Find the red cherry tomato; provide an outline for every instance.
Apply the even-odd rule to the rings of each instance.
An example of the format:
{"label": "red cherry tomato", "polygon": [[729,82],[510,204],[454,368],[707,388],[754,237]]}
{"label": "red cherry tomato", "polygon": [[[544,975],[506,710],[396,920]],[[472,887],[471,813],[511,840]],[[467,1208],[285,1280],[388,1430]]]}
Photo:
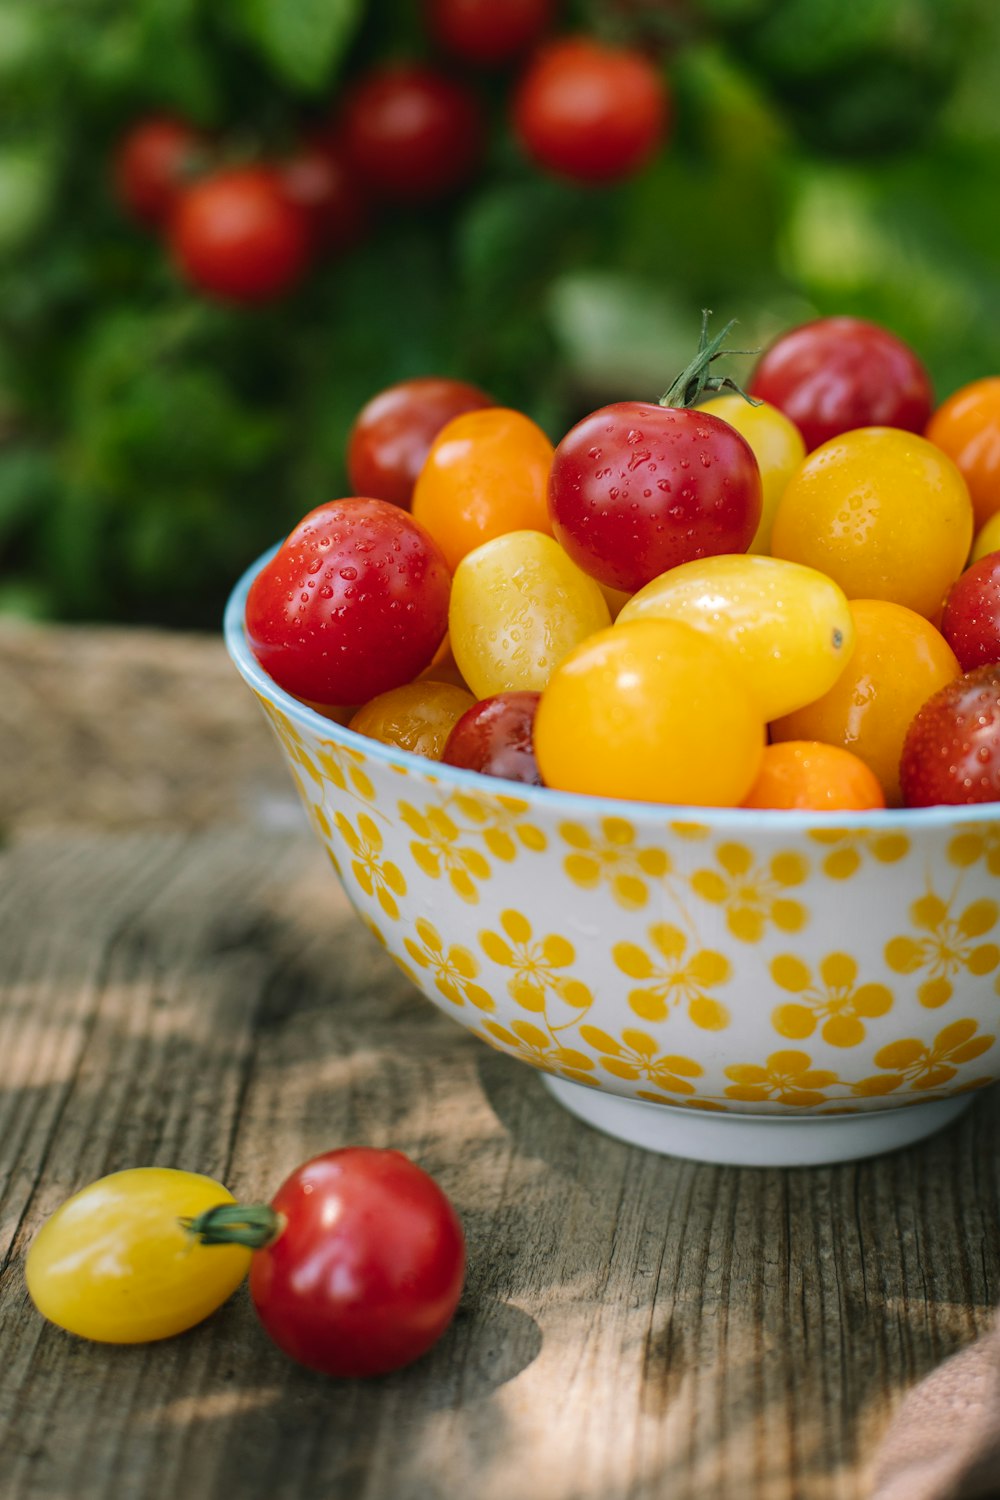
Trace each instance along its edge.
{"label": "red cherry tomato", "polygon": [[468,89],[436,71],[416,65],[396,65],[372,73],[353,90],[344,107],[343,128],[346,149],[359,176],[373,192],[393,201],[417,203],[444,197],[467,181],[479,157],[483,140],[483,127],[478,101]]}
{"label": "red cherry tomato", "polygon": [[763,355],[755,368],[749,388],[750,394],[777,407],[800,429],[808,451],[847,431],[868,426],[890,426],[922,434],[933,410],[933,394],[928,374],[912,349],[882,327],[854,317],[830,317],[805,324],[779,337]]}
{"label": "red cherry tomato", "polygon": [[307,219],[302,209],[290,201],[276,172],[257,166],[220,172],[206,177],[182,194],[173,217],[170,236],[174,257],[182,275],[198,289],[225,300],[252,303],[279,296],[299,280],[307,264],[310,238]]}
{"label": "red cherry tomato", "polygon": [[347,1147],[314,1158],[294,1171],[272,1199],[271,1207],[285,1221],[278,1238],[252,1256],[249,1284],[254,1306],[266,1332],[287,1355],[306,1366],[336,1377],[364,1377],[386,1373],[416,1360],[438,1340],[453,1317],[464,1281],[465,1251],[462,1226],[450,1201],[431,1177],[398,1151]]}
{"label": "red cherry tomato", "polygon": [[205,148],[205,137],[193,127],[180,120],[164,117],[151,117],[136,124],[119,144],[114,166],[115,187],[120,201],[129,213],[140,222],[152,228],[165,223],[172,213],[191,169]]}
{"label": "red cherry tomato", "polygon": [[425,0],[428,27],[437,41],[464,62],[483,67],[494,67],[511,61],[538,40],[551,22],[555,9],[555,0],[493,0]]}
{"label": "red cherry tomato", "polygon": [[286,195],[306,215],[316,249],[334,252],[350,248],[361,240],[368,226],[368,212],[363,191],[343,153],[323,140],[303,144],[296,153],[281,163],[278,170]]}
{"label": "red cherry tomato", "polygon": [[657,68],[638,51],[609,47],[585,37],[556,40],[542,49],[529,66],[515,95],[512,112],[515,131],[528,154],[541,166],[559,175],[586,182],[605,182],[624,178],[638,169],[652,156],[663,138],[668,123],[669,99],[665,82]]}
{"label": "red cherry tomato", "polygon": [[1000,665],[985,665],[945,685],[921,707],[907,731],[899,764],[904,806],[963,805],[1000,801]]}
{"label": "red cherry tomato", "polygon": [[1000,662],[1000,552],[993,552],[983,557],[969,567],[952,586],[948,593],[942,615],[941,632],[953,650],[963,670],[967,672],[976,667]]}
{"label": "red cherry tomato", "polygon": [[632,593],[672,567],[699,557],[747,551],[761,515],[762,494],[759,468],[749,444],[730,424],[708,413],[641,402],[620,402],[598,409],[572,428],[556,449],[549,480],[549,508],[554,534],[577,565],[604,585]]}
{"label": "red cherry tomato", "polygon": [[430,663],[446,632],[451,577],[438,545],[407,513],[378,499],[352,498],[334,501],[309,513],[255,578],[248,594],[245,623],[249,645],[262,666],[283,689],[318,704],[355,705],[412,680]]}
{"label": "red cherry tomato", "polygon": [[479,702],[465,712],[451,731],[442,754],[442,762],[488,775],[535,785],[542,785],[533,746],[532,732],[540,694],[532,691],[513,691],[498,694]]}
{"label": "red cherry tomato", "polygon": [[348,439],[347,464],[350,482],[357,494],[372,495],[408,509],[414,486],[432,443],[443,427],[457,415],[494,406],[495,402],[474,386],[448,378],[426,377],[403,381],[380,392],[364,406],[355,421]]}

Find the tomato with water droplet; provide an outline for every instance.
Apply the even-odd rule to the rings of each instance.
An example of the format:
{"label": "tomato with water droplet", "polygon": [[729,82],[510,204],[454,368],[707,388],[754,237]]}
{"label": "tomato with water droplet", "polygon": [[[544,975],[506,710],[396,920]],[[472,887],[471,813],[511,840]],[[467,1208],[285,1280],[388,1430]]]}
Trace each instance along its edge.
{"label": "tomato with water droplet", "polygon": [[337,500],[309,512],[255,578],[247,598],[245,622],[249,646],[263,667],[284,690],[318,704],[357,704],[412,680],[430,664],[446,632],[450,577],[444,558],[433,538],[405,512],[386,502],[365,497]]}
{"label": "tomato with water droplet", "polygon": [[727,422],[700,410],[629,401],[602,407],[574,426],[556,448],[549,483],[549,510],[554,534],[577,565],[604,585],[633,593],[669,569],[696,558],[748,551],[761,517],[762,489],[758,464],[748,441]]}

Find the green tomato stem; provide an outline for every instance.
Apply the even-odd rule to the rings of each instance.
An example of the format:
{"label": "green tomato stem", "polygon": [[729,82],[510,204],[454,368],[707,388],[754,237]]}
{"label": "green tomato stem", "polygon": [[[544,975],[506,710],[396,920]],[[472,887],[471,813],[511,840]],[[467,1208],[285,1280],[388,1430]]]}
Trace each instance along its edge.
{"label": "green tomato stem", "polygon": [[658,403],[662,406],[688,409],[697,406],[705,394],[723,391],[732,391],[754,406],[762,404],[759,400],[748,395],[736,381],[727,376],[714,376],[709,372],[713,360],[732,354],[754,354],[758,352],[722,348],[724,342],[736,323],[735,319],[729,321],[719,333],[709,340],[708,323],[712,311],[703,308],[701,332],[698,351],[688,365],[676,378]]}
{"label": "green tomato stem", "polygon": [[285,1228],[285,1219],[267,1204],[254,1204],[246,1205],[227,1203],[210,1208],[194,1218],[183,1218],[179,1221],[183,1229],[203,1245],[237,1244],[256,1251],[274,1242]]}

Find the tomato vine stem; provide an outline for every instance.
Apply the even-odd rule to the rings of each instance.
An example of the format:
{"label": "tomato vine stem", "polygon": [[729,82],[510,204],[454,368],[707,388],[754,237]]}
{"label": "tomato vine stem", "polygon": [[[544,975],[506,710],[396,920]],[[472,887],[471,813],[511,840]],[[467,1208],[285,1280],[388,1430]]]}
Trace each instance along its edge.
{"label": "tomato vine stem", "polygon": [[733,391],[754,407],[763,403],[752,397],[731,377],[711,375],[710,368],[715,359],[728,355],[751,355],[760,351],[728,349],[722,346],[738,320],[731,319],[716,336],[709,339],[708,328],[711,310],[703,308],[701,330],[698,350],[687,366],[675,379],[658,403],[662,406],[686,409],[696,407],[706,393]]}
{"label": "tomato vine stem", "polygon": [[192,1218],[183,1218],[179,1221],[184,1230],[203,1245],[236,1244],[255,1250],[262,1249],[274,1242],[285,1228],[285,1219],[267,1204],[241,1204],[228,1203],[215,1206]]}

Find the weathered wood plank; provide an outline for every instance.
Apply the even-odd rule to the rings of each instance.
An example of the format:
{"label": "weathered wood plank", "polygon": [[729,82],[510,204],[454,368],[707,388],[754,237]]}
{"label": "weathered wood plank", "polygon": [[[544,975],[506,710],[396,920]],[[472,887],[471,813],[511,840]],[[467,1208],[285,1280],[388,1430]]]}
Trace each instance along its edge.
{"label": "weathered wood plank", "polygon": [[68,826],[116,829],[202,827],[221,820],[288,827],[299,809],[262,715],[216,637],[102,627],[26,626],[0,622],[0,837],[24,829],[50,829]]}
{"label": "weathered wood plank", "polygon": [[[5,989],[0,1018],[0,1491],[7,1500],[143,1500],[185,1494],[219,1500],[327,1494],[369,1500],[511,1500],[705,1500],[861,1500],[866,1458],[904,1388],[986,1325],[1000,1292],[1000,1106],[982,1098],[962,1124],[914,1151],[855,1166],[789,1173],[716,1169],[649,1156],[593,1134],[557,1108],[527,1069],[485,1049],[421,1000],[349,913],[319,852],[305,839],[235,830],[194,834],[29,836],[0,857],[0,961]],[[375,1383],[330,1383],[292,1366],[260,1336],[245,1293],[185,1338],[138,1350],[85,1345],[40,1322],[26,1301],[21,1264],[31,1233],[65,1195],[100,1173],[140,1162],[191,1166],[223,1177],[239,1194],[265,1195],[300,1158],[349,1140],[396,1145],[421,1161],[455,1198],[468,1230],[471,1271],[458,1320],[421,1364]]]}

